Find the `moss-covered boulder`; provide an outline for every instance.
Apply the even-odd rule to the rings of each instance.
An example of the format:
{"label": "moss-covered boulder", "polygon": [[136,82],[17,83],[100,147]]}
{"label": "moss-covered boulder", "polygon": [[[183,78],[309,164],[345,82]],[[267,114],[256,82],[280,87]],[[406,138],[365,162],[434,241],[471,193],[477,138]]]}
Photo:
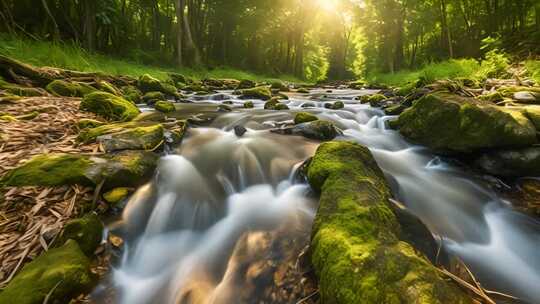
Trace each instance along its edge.
{"label": "moss-covered boulder", "polygon": [[405,303],[453,303],[460,304],[471,303],[469,297],[459,288],[443,277],[437,269],[433,266],[409,244],[399,240],[400,226],[394,214],[389,207],[391,192],[382,172],[367,148],[357,144],[345,142],[331,142],[320,145],[308,168],[308,180],[313,189],[320,193],[320,201],[312,232],[311,251],[311,260],[318,278],[321,303],[354,304]]}
{"label": "moss-covered boulder", "polygon": [[339,101],[332,103],[325,103],[324,106],[325,108],[330,109],[336,110],[341,109],[343,109],[345,106],[343,102]]}
{"label": "moss-covered boulder", "polygon": [[132,103],[118,96],[104,92],[95,92],[85,96],[80,105],[80,110],[91,112],[101,116],[106,119],[113,121],[129,121],[136,117],[140,112],[138,108]]}
{"label": "moss-covered boulder", "polygon": [[152,126],[142,127],[128,128],[123,131],[104,135],[98,137],[98,141],[106,152],[111,152],[125,150],[152,150],[156,148],[164,142],[164,129],[161,124],[151,125]]}
{"label": "moss-covered boulder", "polygon": [[310,113],[306,112],[300,112],[296,114],[294,119],[294,123],[297,124],[305,123],[318,120],[318,117]]}
{"label": "moss-covered boulder", "polygon": [[90,213],[80,218],[69,221],[65,226],[56,243],[63,244],[68,240],[73,240],[77,242],[80,248],[86,256],[91,257],[101,242],[103,234],[104,225],[95,213]]}
{"label": "moss-covered boulder", "polygon": [[95,279],[90,270],[90,262],[81,250],[75,241],[71,240],[64,244],[62,247],[51,249],[23,267],[23,268],[0,294],[0,303],[5,304],[17,303],[18,304],[43,304],[48,297],[48,303],[69,303],[74,298],[81,294],[89,292],[95,283]]}
{"label": "moss-covered boulder", "polygon": [[176,109],[174,103],[167,101],[158,101],[154,106],[157,111],[165,113],[168,113],[176,111]]}
{"label": "moss-covered boulder", "polygon": [[279,103],[274,106],[273,110],[281,111],[282,110],[289,110],[289,108],[286,104],[280,103]]}
{"label": "moss-covered boulder", "polygon": [[187,84],[187,80],[185,76],[181,74],[175,73],[169,73],[168,75],[170,79],[171,79],[174,84]]}
{"label": "moss-covered boulder", "polygon": [[112,84],[110,82],[101,80],[102,81],[97,81],[95,86],[101,91],[113,94],[113,95],[122,96],[121,91]]}
{"label": "moss-covered boulder", "polygon": [[166,117],[163,113],[155,111],[151,111],[153,112],[144,112],[138,115],[132,122],[164,122],[166,121]]}
{"label": "moss-covered boulder", "polygon": [[109,189],[117,187],[136,187],[143,183],[152,175],[156,165],[158,157],[156,153],[141,151],[123,151],[118,153],[96,157],[61,153],[42,154],[34,157],[22,165],[10,171],[0,179],[0,186],[60,186],[77,184],[95,186],[104,181],[104,188]]}
{"label": "moss-covered boulder", "polygon": [[147,117],[150,115],[144,115],[149,119],[147,120],[136,121],[121,123],[106,124],[92,128],[82,129],[77,137],[77,141],[84,143],[89,143],[95,141],[98,137],[110,134],[123,132],[134,128],[149,127],[158,124],[157,118],[156,116],[156,120],[151,120],[151,117]]}
{"label": "moss-covered boulder", "polygon": [[399,105],[395,105],[387,107],[384,110],[385,114],[388,115],[394,116],[395,115],[400,115],[407,107],[401,104],[397,104]]}
{"label": "moss-covered boulder", "polygon": [[236,90],[240,90],[252,88],[256,86],[256,83],[253,81],[246,79],[242,79],[236,88]]}
{"label": "moss-covered boulder", "polygon": [[522,147],[537,143],[536,129],[529,119],[519,111],[512,111],[470,98],[466,98],[446,93],[435,93],[426,96],[415,102],[413,106],[402,113],[395,125],[403,135],[413,141],[427,146],[439,152],[471,152],[481,149],[507,147]]}
{"label": "moss-covered boulder", "polygon": [[142,93],[140,90],[133,86],[126,86],[122,88],[123,97],[127,100],[132,102],[136,104],[141,102],[142,100]]}
{"label": "moss-covered boulder", "polygon": [[12,95],[27,97],[43,96],[48,94],[43,90],[43,89],[31,87],[25,87],[7,82],[0,78],[0,89],[1,89],[8,93]]}
{"label": "moss-covered boulder", "polygon": [[267,86],[260,86],[258,87],[241,90],[241,94],[240,98],[247,99],[255,99],[268,100],[272,98],[272,94],[270,90]]}
{"label": "moss-covered boulder", "polygon": [[272,98],[264,104],[264,109],[267,110],[274,110],[275,108],[279,103],[279,99],[276,97],[274,97]]}
{"label": "moss-covered boulder", "polygon": [[279,91],[289,92],[289,87],[283,82],[279,80],[276,80],[271,83],[271,89],[275,89]]}
{"label": "moss-covered boulder", "polygon": [[55,80],[48,84],[46,88],[50,93],[56,96],[75,97],[83,97],[88,94],[98,91],[97,89],[88,84],[80,82],[69,82],[62,80]]}
{"label": "moss-covered boulder", "polygon": [[477,97],[477,99],[494,103],[496,103],[504,100],[504,96],[499,92],[495,91],[496,92],[493,92],[481,95]]}
{"label": "moss-covered boulder", "polygon": [[144,93],[155,91],[161,91],[161,82],[157,79],[153,77],[148,74],[144,74],[139,77],[137,84],[138,84],[138,88]]}
{"label": "moss-covered boulder", "polygon": [[142,98],[143,102],[144,102],[149,105],[152,105],[159,101],[167,100],[164,94],[160,92],[156,91],[152,91],[154,92],[149,92],[145,94],[144,95]]}
{"label": "moss-covered boulder", "polygon": [[387,99],[388,98],[384,95],[380,94],[374,94],[372,95],[365,95],[361,97],[361,103],[364,104],[368,103],[370,106],[375,107],[379,107],[381,106],[383,101]]}
{"label": "moss-covered boulder", "polygon": [[251,101],[246,101],[248,102],[244,102],[243,107],[247,109],[255,108],[254,107],[254,103]]}

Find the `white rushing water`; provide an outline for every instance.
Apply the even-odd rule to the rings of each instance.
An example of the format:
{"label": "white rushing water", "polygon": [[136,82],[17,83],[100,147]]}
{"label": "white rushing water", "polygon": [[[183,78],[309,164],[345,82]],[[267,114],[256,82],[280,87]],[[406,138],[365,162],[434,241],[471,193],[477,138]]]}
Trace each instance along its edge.
{"label": "white rushing water", "polygon": [[[368,146],[389,178],[397,198],[425,223],[433,233],[441,238],[448,251],[462,258],[486,287],[510,294],[532,303],[540,303],[540,222],[513,210],[482,182],[432,154],[426,149],[409,144],[395,131],[386,129],[384,113],[352,100],[359,91],[335,91],[330,94],[322,90],[315,92],[316,100],[309,100],[296,96],[287,102],[292,111],[277,112],[260,110],[263,101],[255,101],[257,110],[237,110],[219,116],[209,128],[192,129],[180,149],[173,154],[162,158],[155,181],[139,190],[130,200],[122,216],[121,225],[127,243],[122,260],[113,272],[112,283],[117,291],[117,302],[126,304],[163,303],[240,303],[234,295],[245,288],[234,275],[239,265],[238,245],[241,240],[254,250],[250,242],[258,231],[272,231],[284,226],[293,232],[295,225],[308,226],[314,216],[315,206],[306,196],[309,190],[308,185],[294,184],[290,177],[294,167],[314,153],[317,143],[299,137],[271,134],[266,129],[291,119],[305,102],[313,103],[317,108],[303,109],[333,122],[345,132],[340,140],[351,140]],[[347,108],[340,110],[328,110],[323,108],[324,100],[344,100]],[[236,125],[246,126],[249,131],[240,139],[230,130]],[[239,104],[243,102],[232,98],[233,102]],[[218,103],[220,101],[197,101]]]}

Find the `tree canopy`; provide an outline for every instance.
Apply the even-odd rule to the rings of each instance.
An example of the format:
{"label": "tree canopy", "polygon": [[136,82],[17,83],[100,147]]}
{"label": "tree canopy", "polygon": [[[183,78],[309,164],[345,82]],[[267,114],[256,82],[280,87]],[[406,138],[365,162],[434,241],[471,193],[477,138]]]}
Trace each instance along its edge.
{"label": "tree canopy", "polygon": [[294,0],[26,0],[0,0],[0,30],[7,33],[23,35],[36,39],[73,42],[90,51],[125,57],[147,64],[217,67],[228,66],[275,74],[289,74],[311,80],[352,78],[372,71],[393,72],[403,69],[419,67],[426,63],[461,57],[480,58],[486,53],[484,46],[503,48],[520,56],[533,56],[540,52],[540,0]]}

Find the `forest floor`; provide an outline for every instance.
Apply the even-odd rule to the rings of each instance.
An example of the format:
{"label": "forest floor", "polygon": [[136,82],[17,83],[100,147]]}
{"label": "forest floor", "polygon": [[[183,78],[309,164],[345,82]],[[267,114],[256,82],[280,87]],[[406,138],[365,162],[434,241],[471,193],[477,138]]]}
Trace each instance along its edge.
{"label": "forest floor", "polygon": [[276,76],[259,74],[228,67],[220,67],[212,69],[198,68],[176,68],[171,66],[141,63],[147,61],[143,58],[151,55],[141,52],[140,61],[131,61],[88,52],[80,47],[71,44],[59,42],[55,43],[17,38],[12,36],[0,35],[0,54],[40,67],[48,66],[86,72],[101,72],[113,75],[123,75],[137,77],[147,74],[164,81],[169,73],[179,73],[196,79],[215,78],[247,79],[260,82],[265,81],[270,82],[277,79],[301,84],[302,80],[289,75],[282,75]]}

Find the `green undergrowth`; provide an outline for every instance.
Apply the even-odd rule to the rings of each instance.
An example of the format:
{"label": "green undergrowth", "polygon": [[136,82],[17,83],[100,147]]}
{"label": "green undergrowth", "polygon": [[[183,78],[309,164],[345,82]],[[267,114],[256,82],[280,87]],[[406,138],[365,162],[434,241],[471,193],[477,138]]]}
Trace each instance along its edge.
{"label": "green undergrowth", "polygon": [[142,64],[137,62],[93,53],[90,53],[77,45],[59,42],[55,43],[44,41],[38,41],[5,35],[0,35],[0,54],[5,55],[36,66],[48,66],[87,72],[101,72],[116,75],[126,75],[137,77],[145,74],[149,74],[164,81],[167,77],[167,73],[172,72],[183,74],[186,76],[199,79],[210,78],[223,78],[246,79],[257,81],[266,81],[271,82],[278,78],[287,81],[298,83],[302,81],[291,76],[285,75],[281,75],[278,77],[258,74],[227,67],[221,67],[212,69],[172,68],[168,66],[154,66]]}
{"label": "green undergrowth", "polygon": [[537,84],[540,84],[540,60],[529,60],[525,62],[525,66],[528,72],[528,75],[535,80]]}

